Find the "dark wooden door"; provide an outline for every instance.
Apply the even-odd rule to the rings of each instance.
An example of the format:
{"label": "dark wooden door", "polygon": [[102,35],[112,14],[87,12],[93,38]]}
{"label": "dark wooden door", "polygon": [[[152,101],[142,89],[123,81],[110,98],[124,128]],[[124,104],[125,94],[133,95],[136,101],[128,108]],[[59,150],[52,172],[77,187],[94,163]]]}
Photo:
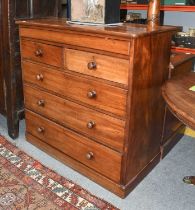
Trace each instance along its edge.
{"label": "dark wooden door", "polygon": [[2,54],[3,50],[2,41],[2,12],[1,14],[2,7],[1,0],[0,2],[0,112],[1,114],[5,114],[5,107],[4,92],[4,81],[3,77],[4,79],[3,74],[3,59]]}
{"label": "dark wooden door", "polygon": [[4,96],[3,81],[3,74],[2,76],[3,71],[2,73],[1,62],[0,64],[0,113],[4,114],[5,112],[5,105]]}
{"label": "dark wooden door", "polygon": [[55,0],[33,0],[33,1],[31,0],[30,3],[31,3],[30,8],[30,15],[32,18],[41,17],[54,16],[58,16],[60,4],[60,2]]}
{"label": "dark wooden door", "polygon": [[8,133],[12,138],[16,138],[18,135],[19,120],[23,115],[23,96],[22,79],[20,57],[19,40],[19,36],[18,27],[15,23],[16,20],[21,19],[37,18],[51,16],[58,16],[60,9],[60,0],[0,0],[0,62],[0,113],[5,114],[7,118]]}
{"label": "dark wooden door", "polygon": [[3,81],[3,75],[1,61],[0,64],[0,113],[4,114],[5,112],[5,103],[4,96]]}

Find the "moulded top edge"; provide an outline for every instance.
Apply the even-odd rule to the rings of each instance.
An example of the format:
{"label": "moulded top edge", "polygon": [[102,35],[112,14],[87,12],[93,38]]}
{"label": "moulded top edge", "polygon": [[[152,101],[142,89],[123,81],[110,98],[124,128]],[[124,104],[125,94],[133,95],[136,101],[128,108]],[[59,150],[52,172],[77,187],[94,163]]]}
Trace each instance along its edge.
{"label": "moulded top edge", "polygon": [[87,25],[73,24],[67,21],[66,19],[62,18],[44,18],[40,19],[26,20],[20,20],[15,22],[21,26],[32,26],[53,29],[63,30],[63,29],[72,31],[93,33],[105,35],[117,36],[123,38],[136,38],[142,36],[147,36],[151,34],[167,32],[168,31],[178,31],[178,27],[170,26],[159,26],[153,29],[149,28],[147,25],[139,24],[123,23],[117,24],[113,26],[107,25]]}

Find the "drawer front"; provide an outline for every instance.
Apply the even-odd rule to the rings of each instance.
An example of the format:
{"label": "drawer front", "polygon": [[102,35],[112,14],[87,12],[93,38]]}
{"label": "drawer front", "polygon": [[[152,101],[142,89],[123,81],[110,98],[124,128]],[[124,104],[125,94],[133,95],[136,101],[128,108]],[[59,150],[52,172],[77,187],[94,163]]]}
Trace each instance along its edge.
{"label": "drawer front", "polygon": [[49,41],[61,43],[77,46],[106,51],[125,55],[129,55],[130,43],[129,41],[125,41],[111,38],[110,37],[102,36],[92,36],[92,34],[89,35],[81,34],[77,32],[63,31],[65,32],[59,32],[51,30],[45,30],[29,28],[20,28],[20,35],[21,37],[25,37],[44,40]]}
{"label": "drawer front", "polygon": [[49,68],[33,63],[27,62],[23,62],[23,77],[24,81],[38,85],[38,86],[54,92],[87,104],[98,109],[104,110],[111,113],[124,117],[126,113],[126,105],[127,91],[123,89],[112,86],[102,83],[80,77],[70,75],[66,73]]}
{"label": "drawer front", "polygon": [[110,147],[115,149],[121,151],[123,150],[124,140],[124,133],[125,121],[117,119],[85,107],[70,101],[61,98],[32,87],[26,85],[24,86],[25,104],[26,108],[45,116],[64,125],[82,133],[90,136],[88,137],[94,138],[98,141],[109,146]]}
{"label": "drawer front", "polygon": [[77,134],[54,123],[32,112],[26,110],[25,114],[26,120],[27,132],[38,138],[53,147],[93,169],[97,171],[110,179],[115,180],[113,181],[120,182],[121,160],[122,158],[120,153],[118,153],[104,146],[94,142]]}
{"label": "drawer front", "polygon": [[66,49],[64,55],[65,67],[70,70],[85,74],[96,77],[104,79],[123,84],[127,85],[128,83],[128,77],[129,61],[124,59],[117,58],[98,54],[75,50],[71,49]]}
{"label": "drawer front", "polygon": [[63,49],[60,47],[55,46],[31,41],[23,39],[22,41],[21,39],[21,49],[22,57],[28,59],[39,62],[47,64],[58,67],[62,67],[63,61],[62,62],[63,53]]}

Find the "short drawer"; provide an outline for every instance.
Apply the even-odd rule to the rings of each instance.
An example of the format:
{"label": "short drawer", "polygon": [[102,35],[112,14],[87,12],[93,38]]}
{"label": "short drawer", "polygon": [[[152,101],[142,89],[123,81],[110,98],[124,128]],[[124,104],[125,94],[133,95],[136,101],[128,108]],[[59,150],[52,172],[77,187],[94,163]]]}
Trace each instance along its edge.
{"label": "short drawer", "polygon": [[114,151],[104,146],[92,141],[77,134],[65,128],[34,113],[26,110],[26,120],[27,132],[60,151],[84,164],[107,177],[115,182],[119,182],[120,180],[121,162],[122,158],[121,154]]}
{"label": "short drawer", "polygon": [[77,50],[69,49],[65,49],[64,58],[65,63],[65,67],[70,70],[85,74],[96,77],[108,80],[126,85],[128,84],[128,78],[129,60],[108,56],[92,53]]}
{"label": "short drawer", "polygon": [[123,151],[124,141],[124,133],[125,121],[114,118],[96,111],[92,109],[86,108],[86,107],[62,98],[56,96],[32,87],[26,84],[24,87],[25,107],[33,111],[60,123],[79,132],[97,140],[99,142],[109,146],[110,147],[119,151]]}
{"label": "short drawer", "polygon": [[63,51],[61,47],[59,47],[51,45],[41,43],[22,39],[21,44],[21,49],[22,57],[30,60],[47,64],[58,67],[62,67],[63,63],[62,59],[63,55]]}
{"label": "short drawer", "polygon": [[27,62],[26,61],[22,63],[23,69],[23,79],[25,82],[32,83],[55,93],[62,95],[71,99],[77,100],[79,102],[87,104],[95,108],[109,112],[120,116],[125,117],[126,113],[126,108],[127,90],[109,85],[102,82],[98,82],[91,79],[81,78],[83,77],[75,76],[59,71],[33,63]]}

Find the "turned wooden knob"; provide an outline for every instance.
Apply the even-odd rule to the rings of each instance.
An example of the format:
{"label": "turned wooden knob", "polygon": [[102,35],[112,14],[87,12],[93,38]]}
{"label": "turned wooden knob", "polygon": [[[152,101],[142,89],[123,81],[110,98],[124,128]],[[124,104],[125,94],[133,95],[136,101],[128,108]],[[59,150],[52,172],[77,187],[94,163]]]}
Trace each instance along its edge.
{"label": "turned wooden knob", "polygon": [[92,61],[93,62],[89,62],[88,65],[88,69],[91,70],[95,70],[97,66],[96,62]]}
{"label": "turned wooden knob", "polygon": [[37,49],[35,52],[35,56],[38,57],[42,57],[43,55],[43,51],[41,49]]}
{"label": "turned wooden knob", "polygon": [[38,106],[42,106],[42,108],[45,104],[45,101],[44,100],[40,100],[37,102]]}
{"label": "turned wooden knob", "polygon": [[89,160],[91,160],[94,156],[93,152],[89,152],[86,154],[86,158]]}
{"label": "turned wooden knob", "polygon": [[87,128],[91,129],[95,127],[95,122],[93,121],[89,121],[87,124]]}
{"label": "turned wooden knob", "polygon": [[97,94],[96,95],[96,91],[92,90],[94,91],[89,91],[87,94],[88,98],[95,98]]}
{"label": "turned wooden knob", "polygon": [[43,77],[44,78],[42,74],[38,74],[36,77],[38,81],[43,81]]}
{"label": "turned wooden knob", "polygon": [[43,127],[39,127],[38,129],[37,127],[37,131],[40,133],[43,133],[45,129]]}

